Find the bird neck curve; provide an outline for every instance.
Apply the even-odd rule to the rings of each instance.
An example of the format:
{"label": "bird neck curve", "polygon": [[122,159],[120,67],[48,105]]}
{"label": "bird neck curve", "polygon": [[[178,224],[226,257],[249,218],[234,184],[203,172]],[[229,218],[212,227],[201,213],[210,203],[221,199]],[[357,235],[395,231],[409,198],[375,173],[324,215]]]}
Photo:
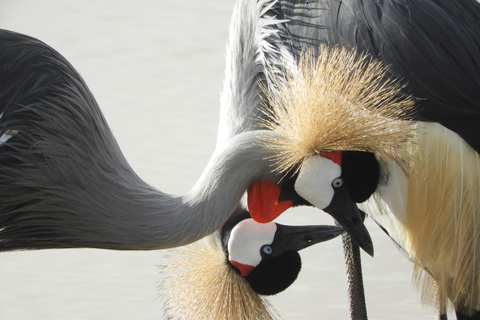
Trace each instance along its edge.
{"label": "bird neck curve", "polygon": [[250,132],[226,139],[213,157],[195,187],[184,196],[172,196],[157,190],[139,178],[125,159],[92,94],[79,74],[59,53],[36,39],[4,31],[3,36],[17,45],[3,47],[9,67],[3,75],[16,90],[0,91],[1,113],[1,132],[7,133],[0,146],[0,250],[89,247],[124,250],[139,250],[158,249],[185,244],[205,236],[220,227],[234,210],[247,187],[257,177],[270,174],[269,150],[261,145],[261,135]]}
{"label": "bird neck curve", "polygon": [[278,134],[272,131],[261,130],[245,132],[237,135],[216,150],[196,184],[188,193],[181,197],[181,207],[179,211],[185,218],[181,225],[187,229],[198,230],[205,234],[192,232],[189,236],[186,232],[182,237],[183,241],[192,242],[220,228],[227,220],[237,207],[247,188],[255,181],[261,178],[267,178],[275,180],[279,180],[278,174],[272,171],[272,162],[269,160],[274,151],[262,144],[266,137],[273,137]]}
{"label": "bird neck curve", "polygon": [[[251,183],[260,177],[272,175],[269,160],[269,149],[260,146],[264,135],[274,135],[274,132],[253,131],[237,135],[215,153],[195,186],[184,196],[173,196],[157,190],[142,180],[127,163],[114,139],[98,142],[98,151],[95,146],[83,147],[77,145],[89,141],[89,137],[82,137],[76,142],[65,136],[50,137],[25,153],[17,154],[18,160],[28,165],[26,170],[16,170],[4,175],[0,174],[0,179],[9,187],[0,198],[0,227],[0,251],[23,249],[72,248],[84,247],[123,250],[146,250],[161,249],[188,244],[201,238],[220,228],[237,207],[242,196]],[[0,163],[12,160],[1,158]],[[76,144],[75,150],[69,147]]]}

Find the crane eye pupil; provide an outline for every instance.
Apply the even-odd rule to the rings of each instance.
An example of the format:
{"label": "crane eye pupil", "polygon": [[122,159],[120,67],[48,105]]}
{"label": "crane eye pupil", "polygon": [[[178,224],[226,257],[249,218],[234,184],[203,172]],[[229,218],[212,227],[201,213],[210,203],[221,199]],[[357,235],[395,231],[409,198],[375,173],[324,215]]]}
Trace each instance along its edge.
{"label": "crane eye pupil", "polygon": [[335,188],[340,188],[343,184],[343,179],[341,178],[337,178],[333,180],[332,185]]}
{"label": "crane eye pupil", "polygon": [[262,250],[265,254],[270,255],[273,253],[273,250],[271,246],[267,245],[266,245],[262,247]]}

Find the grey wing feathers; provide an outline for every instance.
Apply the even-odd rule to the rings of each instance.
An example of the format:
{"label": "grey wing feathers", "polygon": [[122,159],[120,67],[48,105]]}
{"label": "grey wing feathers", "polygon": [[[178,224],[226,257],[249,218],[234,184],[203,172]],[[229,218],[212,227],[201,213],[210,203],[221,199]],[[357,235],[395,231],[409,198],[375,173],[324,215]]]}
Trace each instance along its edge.
{"label": "grey wing feathers", "polygon": [[280,37],[296,59],[306,47],[316,47],[321,43],[351,48],[382,61],[389,71],[389,76],[401,81],[406,85],[404,93],[416,99],[418,120],[438,122],[460,135],[475,149],[480,153],[480,89],[480,18],[480,3],[474,0],[332,0],[309,1],[279,0],[270,11],[285,22],[278,25]]}

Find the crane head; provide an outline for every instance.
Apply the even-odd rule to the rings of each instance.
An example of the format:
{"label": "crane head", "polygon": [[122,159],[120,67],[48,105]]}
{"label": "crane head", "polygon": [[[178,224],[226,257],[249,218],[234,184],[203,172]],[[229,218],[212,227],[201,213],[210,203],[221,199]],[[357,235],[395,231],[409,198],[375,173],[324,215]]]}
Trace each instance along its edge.
{"label": "crane head", "polygon": [[353,240],[369,254],[373,256],[373,243],[363,223],[364,214],[358,209],[357,204],[368,199],[377,187],[379,175],[378,161],[392,161],[404,168],[408,167],[411,152],[414,148],[414,122],[415,108],[414,101],[402,93],[402,83],[389,77],[389,72],[381,63],[368,56],[343,48],[321,45],[317,51],[306,50],[292,70],[273,77],[272,84],[264,90],[266,98],[264,115],[266,115],[265,127],[278,133],[275,137],[265,137],[264,146],[272,151],[273,171],[286,175],[278,185],[276,180],[272,183],[255,182],[249,191],[249,209],[254,219],[263,222],[271,221],[289,207],[304,204],[315,206],[329,213],[352,236]]}
{"label": "crane head", "polygon": [[273,220],[288,208],[300,205],[309,205],[314,206],[328,213],[351,235],[355,242],[369,254],[373,256],[373,245],[369,234],[363,223],[365,214],[357,208],[357,204],[365,201],[372,195],[376,188],[379,180],[380,166],[373,153],[350,151],[336,151],[322,153],[310,157],[304,161],[297,174],[287,178],[278,184],[272,181],[261,180],[254,183],[248,190],[248,203],[250,214],[255,221],[265,223]]}
{"label": "crane head", "polygon": [[228,260],[231,266],[235,267],[257,293],[263,295],[271,295],[283,291],[295,281],[301,268],[301,260],[298,251],[314,244],[335,238],[343,232],[342,227],[332,226],[286,226],[271,222],[267,223],[258,223],[249,218],[241,221],[231,230],[228,242]]}

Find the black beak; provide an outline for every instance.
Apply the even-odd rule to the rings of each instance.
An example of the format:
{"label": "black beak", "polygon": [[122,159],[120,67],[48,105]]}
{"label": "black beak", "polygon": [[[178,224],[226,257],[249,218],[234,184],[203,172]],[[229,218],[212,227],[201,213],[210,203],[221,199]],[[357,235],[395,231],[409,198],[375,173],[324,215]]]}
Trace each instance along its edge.
{"label": "black beak", "polygon": [[278,224],[274,239],[271,245],[273,250],[273,253],[271,257],[278,256],[288,251],[298,251],[318,243],[330,240],[338,236],[344,232],[343,228],[336,226],[290,226]]}
{"label": "black beak", "polygon": [[367,229],[363,223],[365,216],[358,208],[356,203],[349,198],[348,190],[339,188],[335,194],[330,205],[323,210],[331,215],[345,230],[350,235],[354,242],[362,248],[368,254],[373,257],[374,253],[373,243]]}

